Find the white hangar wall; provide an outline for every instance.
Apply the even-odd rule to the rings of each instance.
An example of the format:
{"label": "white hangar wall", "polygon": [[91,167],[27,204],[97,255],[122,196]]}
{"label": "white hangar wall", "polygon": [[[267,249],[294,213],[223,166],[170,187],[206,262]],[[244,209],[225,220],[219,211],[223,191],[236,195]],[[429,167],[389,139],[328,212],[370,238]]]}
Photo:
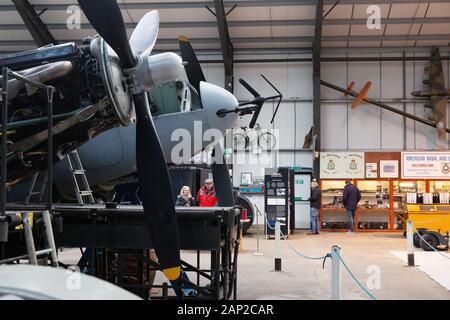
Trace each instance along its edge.
{"label": "white hangar wall", "polygon": [[[282,93],[284,97],[274,122],[270,122],[277,103],[268,102],[262,109],[258,122],[263,129],[276,133],[278,143],[277,147],[279,151],[273,154],[256,154],[252,152],[238,151],[235,155],[235,160],[245,159],[245,163],[234,163],[233,168],[233,184],[237,187],[240,183],[240,172],[251,172],[254,177],[264,177],[264,167],[274,167],[299,165],[303,167],[312,167],[312,152],[302,150],[305,135],[309,132],[312,125],[312,64],[308,62],[286,62],[284,63],[259,63],[235,64],[234,70],[235,78],[234,93],[239,101],[248,101],[252,99],[251,95],[239,82],[239,78],[243,78],[263,96],[269,96],[278,94],[263,79],[259,74],[264,74]],[[208,81],[223,87],[224,79],[224,73],[222,64],[202,64],[205,74]],[[244,116],[238,120],[237,128],[249,125],[252,116]],[[262,58],[246,56],[242,59]],[[281,58],[277,56],[272,58]]]}
{"label": "white hangar wall", "polygon": [[[415,149],[431,150],[437,148],[436,130],[427,126],[408,119],[406,121],[406,135],[404,131],[405,125],[401,116],[368,104],[364,103],[356,110],[352,110],[350,106],[352,100],[335,103],[339,99],[345,99],[342,94],[328,88],[322,87],[322,149],[339,150],[392,150]],[[373,81],[368,97],[377,100],[381,100],[394,107],[408,112],[420,117],[426,118],[428,112],[420,102],[413,103],[410,93],[424,88],[422,81],[425,77],[424,70],[428,63],[424,61],[405,61],[405,87],[403,79],[403,62],[399,61],[383,62],[330,62],[322,63],[322,79],[345,88],[352,80],[356,81],[355,89],[360,89],[367,80]],[[449,66],[448,61],[442,61],[446,84],[449,88]],[[406,104],[395,100],[403,97],[404,89],[406,94]],[[420,56],[425,56],[430,54],[424,52],[414,54]],[[347,56],[363,56],[361,53]],[[405,56],[414,56],[411,52]],[[392,53],[390,56],[400,56]],[[449,118],[446,125],[450,125]],[[447,56],[446,52],[440,54]],[[441,144],[439,148],[443,148]]]}
{"label": "white hangar wall", "polygon": [[[282,63],[260,63],[234,64],[235,82],[234,93],[241,102],[251,100],[251,95],[237,82],[241,77],[251,84],[260,94],[268,96],[276,93],[260,76],[261,72],[280,89],[284,96],[279,112],[273,124],[269,124],[276,104],[267,103],[263,109],[258,122],[262,128],[274,130],[278,133],[279,152],[273,156],[272,166],[293,166],[312,167],[312,156],[310,150],[302,150],[304,139],[312,125],[312,62],[286,62]],[[322,86],[321,122],[322,150],[389,150],[418,149],[429,150],[436,149],[436,133],[434,129],[407,119],[405,135],[403,117],[364,103],[356,110],[350,109],[351,100],[347,100],[341,93]],[[401,110],[405,107],[406,111],[421,117],[426,117],[427,110],[423,107],[423,103],[408,102],[404,104],[396,99],[403,98],[403,61],[387,62],[323,62],[321,78],[345,88],[352,80],[356,81],[355,89],[359,89],[368,79],[373,82],[368,97],[384,101],[388,104]],[[410,92],[424,88],[421,81],[425,78],[424,71],[427,61],[406,61],[405,66],[405,89],[407,101],[412,99]],[[258,165],[263,157],[271,156],[247,153],[248,164],[234,164],[233,182],[236,187],[240,184],[240,172],[252,172],[254,177],[262,177],[264,165]],[[208,81],[223,87],[224,70],[222,65],[206,63],[202,65]],[[449,86],[449,61],[442,61],[447,88]],[[237,127],[248,126],[251,116],[245,116],[239,120]],[[405,54],[408,56],[424,56],[430,54],[425,52]],[[264,56],[264,58],[288,58],[293,56]],[[348,57],[375,56],[360,54],[349,54]],[[242,59],[261,58],[260,56],[243,56]],[[339,57],[344,55],[332,54],[327,56]],[[441,55],[448,55],[448,52],[441,52]],[[402,56],[399,54],[390,54],[390,56]],[[217,60],[217,55],[209,58]],[[446,121],[450,127],[450,119]]]}

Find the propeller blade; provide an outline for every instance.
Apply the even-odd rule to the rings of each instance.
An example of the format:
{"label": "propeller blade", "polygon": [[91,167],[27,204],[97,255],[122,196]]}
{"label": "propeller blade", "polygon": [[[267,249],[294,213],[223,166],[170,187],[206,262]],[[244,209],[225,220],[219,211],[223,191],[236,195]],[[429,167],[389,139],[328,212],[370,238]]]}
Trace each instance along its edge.
{"label": "propeller blade", "polygon": [[363,100],[367,98],[367,94],[370,89],[372,84],[371,81],[368,81],[363,87],[360,91],[356,97],[353,101],[351,107],[353,109],[357,108],[362,102]]}
{"label": "propeller blade", "polygon": [[256,90],[249,85],[246,81],[241,78],[240,77],[239,81],[255,98],[256,99],[251,102],[259,107],[254,111],[254,113],[249,126],[250,129],[253,129],[259,116],[260,112],[265,101]]}
{"label": "propeller blade", "polygon": [[137,60],[134,55],[129,44],[128,38],[120,8],[115,0],[98,0],[94,1],[90,0],[78,0],[81,8],[89,21],[99,34],[117,54],[125,68],[131,68],[136,66]]}
{"label": "propeller blade", "polygon": [[[149,109],[148,101],[145,93],[141,93],[133,96],[135,106],[137,122],[136,125],[136,158],[139,181],[143,198],[143,202],[144,212],[147,222],[151,239],[160,265],[166,277],[172,282],[181,281],[181,273],[180,252],[179,235],[172,192],[169,175],[164,155]],[[181,296],[181,291],[176,293]]]}
{"label": "propeller blade", "polygon": [[244,80],[241,78],[240,77],[239,81],[255,98],[258,97],[260,97],[260,94],[253,88]]}
{"label": "propeller blade", "polygon": [[226,163],[221,146],[217,144],[214,150],[214,155],[215,160],[211,167],[216,193],[218,200],[218,206],[223,207],[232,207],[234,204],[233,192],[233,188],[231,182],[231,178],[229,173],[229,169]]}
{"label": "propeller blade", "polygon": [[199,94],[200,92],[200,82],[206,82],[206,80],[199,62],[195,53],[187,37],[185,36],[179,36],[179,42],[180,50],[183,61],[188,63],[185,66],[186,74],[188,78],[190,84],[196,89]]}
{"label": "propeller blade", "polygon": [[158,11],[151,11],[145,15],[139,22],[132,34],[130,39],[130,43],[132,50],[135,55],[139,55],[149,56],[154,46],[157,39],[159,28],[159,15]]}
{"label": "propeller blade", "polygon": [[270,123],[273,124],[275,118],[278,112],[282,99],[282,97],[279,98],[281,99],[279,99],[274,113]]}

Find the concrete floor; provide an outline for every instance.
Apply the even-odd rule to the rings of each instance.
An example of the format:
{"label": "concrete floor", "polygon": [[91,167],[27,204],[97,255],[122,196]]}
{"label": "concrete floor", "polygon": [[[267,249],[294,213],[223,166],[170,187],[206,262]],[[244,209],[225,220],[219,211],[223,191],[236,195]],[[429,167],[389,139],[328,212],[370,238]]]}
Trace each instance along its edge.
{"label": "concrete floor", "polygon": [[[291,235],[288,240],[292,246],[304,254],[312,256],[320,256],[330,251],[332,245],[336,244],[341,247],[341,256],[360,281],[366,286],[371,274],[367,273],[369,267],[379,270],[380,278],[380,288],[370,290],[379,299],[450,299],[450,292],[417,268],[405,267],[405,263],[389,251],[406,249],[406,240],[400,233],[361,233],[353,234],[325,232],[317,236],[308,236],[304,231],[297,231],[295,235]],[[299,256],[290,249],[284,241],[282,245],[283,272],[274,272],[274,240],[260,240],[260,247],[265,256],[257,257],[252,255],[256,248],[256,236],[244,237],[244,249],[241,253],[239,267],[239,285],[238,298],[243,299],[330,299],[330,287],[331,261],[327,260],[324,270],[321,261],[315,261],[307,260]],[[367,295],[362,291],[342,267],[342,299],[369,299]]]}
{"label": "concrete floor", "polygon": [[[365,286],[375,283],[373,275],[368,273],[368,269],[379,270],[379,288],[374,288],[370,291],[379,299],[450,299],[450,293],[447,289],[436,282],[418,268],[405,267],[405,262],[393,254],[394,251],[406,251],[406,240],[400,233],[359,233],[351,235],[344,233],[323,233],[318,236],[309,236],[303,231],[297,231],[295,235],[291,235],[287,241],[296,249],[307,255],[314,256],[321,256],[330,251],[332,245],[336,244],[341,247],[341,254],[344,260],[357,277]],[[255,230],[254,234],[244,237],[243,246],[239,256],[238,271],[238,299],[330,299],[330,288],[331,260],[327,260],[324,270],[321,261],[313,261],[304,259],[292,251],[284,240],[281,244],[282,266],[283,272],[274,272],[274,240],[267,240],[260,236],[260,251],[264,254],[260,256],[254,256],[257,244]],[[342,298],[356,300],[369,298],[355,283],[342,267]],[[63,262],[72,263],[76,261],[79,255],[79,249],[70,249],[63,252],[60,257]],[[195,264],[195,256],[193,252],[182,252],[182,259]],[[206,255],[202,255],[202,267],[209,267],[209,261]],[[159,273],[155,282],[165,281]]]}

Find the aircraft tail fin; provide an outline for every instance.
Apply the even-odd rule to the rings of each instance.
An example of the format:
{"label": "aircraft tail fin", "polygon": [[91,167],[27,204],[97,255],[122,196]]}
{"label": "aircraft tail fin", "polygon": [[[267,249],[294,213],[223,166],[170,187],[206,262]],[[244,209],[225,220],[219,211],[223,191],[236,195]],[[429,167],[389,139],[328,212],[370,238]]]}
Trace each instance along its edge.
{"label": "aircraft tail fin", "polygon": [[[355,81],[351,81],[347,87],[348,92],[349,91],[352,91],[355,84]],[[348,94],[344,93],[343,95],[344,97],[348,96]]]}

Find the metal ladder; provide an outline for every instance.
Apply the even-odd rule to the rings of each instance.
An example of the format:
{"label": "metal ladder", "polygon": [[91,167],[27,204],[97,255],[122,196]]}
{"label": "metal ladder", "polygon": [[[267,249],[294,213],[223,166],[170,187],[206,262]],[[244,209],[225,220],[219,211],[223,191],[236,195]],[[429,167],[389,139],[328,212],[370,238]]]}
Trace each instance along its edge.
{"label": "metal ladder", "polygon": [[[95,202],[93,195],[91,190],[84,170],[77,150],[74,150],[69,153],[66,158],[67,163],[67,167],[71,175],[75,193],[79,205],[90,204],[94,204]],[[83,189],[80,189],[80,182]]]}
{"label": "metal ladder", "polygon": [[[30,187],[26,197],[25,204],[27,205],[31,202],[36,203],[41,203],[43,199],[48,179],[48,177],[45,171],[38,171],[33,175],[32,179],[30,183]],[[35,191],[35,189],[37,181],[39,181],[39,177],[41,177],[41,185],[38,191]],[[34,196],[40,196],[34,202],[32,201],[32,197],[36,197]]]}
{"label": "metal ladder", "polygon": [[46,244],[49,248],[37,251],[36,250],[32,230],[32,221],[33,219],[28,212],[22,214],[22,220],[25,238],[26,250],[27,254],[25,255],[15,257],[6,259],[0,261],[0,265],[3,264],[7,264],[16,261],[27,259],[31,265],[38,265],[38,257],[42,256],[46,256],[50,255],[53,268],[54,267],[58,267],[57,251],[55,242],[53,232],[50,215],[49,211],[43,211],[41,212],[34,212],[34,214],[41,214],[45,232],[44,231],[45,236]]}

